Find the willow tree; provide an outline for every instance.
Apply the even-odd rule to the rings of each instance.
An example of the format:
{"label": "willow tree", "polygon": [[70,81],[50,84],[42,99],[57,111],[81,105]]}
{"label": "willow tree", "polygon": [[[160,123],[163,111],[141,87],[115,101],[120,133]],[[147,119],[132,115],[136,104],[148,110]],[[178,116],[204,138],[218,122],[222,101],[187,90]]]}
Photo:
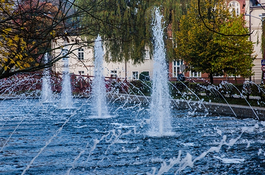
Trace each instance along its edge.
{"label": "willow tree", "polygon": [[209,74],[210,81],[213,83],[213,75],[221,75],[228,74],[239,75],[247,77],[252,74],[251,70],[252,66],[253,57],[251,56],[253,52],[253,43],[248,40],[248,31],[242,16],[237,16],[229,11],[224,1],[220,0],[213,1],[211,0],[205,0],[198,4],[198,1],[193,0],[187,13],[187,15],[183,15],[180,21],[180,30],[176,32],[177,38],[177,46],[175,50],[177,55],[177,58],[182,59],[188,64],[190,70],[196,71]]}
{"label": "willow tree", "polygon": [[107,0],[103,1],[85,0],[77,0],[76,8],[82,13],[81,18],[81,26],[87,30],[85,36],[92,39],[99,34],[104,38],[107,52],[107,60],[109,57],[113,61],[129,60],[130,59],[137,63],[143,61],[147,48],[152,54],[152,33],[151,26],[153,17],[153,10],[155,6],[159,7],[164,16],[165,38],[168,50],[168,56],[172,58],[173,45],[173,41],[170,30],[176,30],[181,14],[185,11],[186,5],[182,5],[179,0],[168,0],[164,1],[160,0],[152,0],[148,1],[144,0],[135,1],[121,0]]}

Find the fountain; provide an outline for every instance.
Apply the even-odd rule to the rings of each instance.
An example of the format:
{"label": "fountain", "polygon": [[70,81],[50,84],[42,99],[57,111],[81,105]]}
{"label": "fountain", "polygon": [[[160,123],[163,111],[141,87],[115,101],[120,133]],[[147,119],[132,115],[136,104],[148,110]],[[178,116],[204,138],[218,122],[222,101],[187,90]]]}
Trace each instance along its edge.
{"label": "fountain", "polygon": [[92,108],[93,112],[96,116],[100,118],[103,117],[107,117],[108,115],[106,101],[106,91],[105,82],[103,74],[103,57],[104,53],[102,45],[101,37],[99,35],[95,41],[95,44],[94,49],[95,57],[94,66],[95,64],[94,71],[94,77],[92,85],[92,101],[94,102]]}
{"label": "fountain", "polygon": [[151,100],[150,108],[151,122],[151,127],[148,135],[159,136],[172,135],[171,128],[171,124],[170,101],[170,97],[168,83],[168,73],[166,63],[165,50],[163,37],[162,16],[158,8],[155,8],[155,17],[153,21],[153,25],[152,29],[154,38],[154,53],[153,57],[154,61],[153,82]]}
{"label": "fountain", "polygon": [[65,47],[62,51],[63,57],[64,66],[63,67],[63,80],[62,84],[61,101],[61,107],[64,108],[71,108],[72,106],[72,94],[70,78],[69,71],[69,62],[67,54],[68,50],[65,45]]}
{"label": "fountain", "polygon": [[[104,118],[104,113],[100,113],[102,117],[89,117],[95,115],[95,111],[91,108],[95,103],[95,98],[71,98],[72,106],[71,110],[58,107],[60,103],[55,101],[55,105],[44,103],[36,98],[29,98],[39,93],[37,86],[41,81],[32,75],[25,77],[15,76],[5,80],[0,80],[0,91],[1,95],[0,106],[0,173],[4,175],[13,174],[38,174],[42,175],[59,174],[145,174],[149,175],[174,174],[264,174],[265,170],[265,122],[257,120],[253,117],[243,119],[239,119],[234,116],[212,114],[209,112],[205,113],[206,104],[199,98],[194,104],[189,95],[194,93],[183,92],[180,99],[172,100],[174,105],[169,104],[168,87],[158,88],[164,83],[154,79],[152,90],[153,94],[151,98],[144,96],[137,86],[126,82],[128,90],[122,91],[123,94],[116,95],[117,90],[105,92],[109,98],[108,103],[108,114],[115,117]],[[164,68],[164,61],[157,60],[155,69]],[[182,101],[188,104],[188,108],[176,109]],[[209,88],[212,94],[217,93],[218,88]],[[162,114],[153,108],[163,109],[166,113]],[[166,104],[161,107],[159,103],[160,98]],[[102,58],[102,52],[98,52],[97,58]],[[162,117],[171,117],[166,122]],[[125,84],[121,81],[119,89]],[[150,86],[144,81],[143,85]],[[161,17],[156,10],[157,17]],[[228,85],[220,85],[224,88]],[[154,75],[159,77],[158,72]],[[161,120],[162,124],[157,124]],[[90,96],[86,93],[85,97]],[[154,47],[158,49],[162,47]],[[180,90],[175,90],[180,93]]]}
{"label": "fountain", "polygon": [[[52,100],[52,95],[53,97],[51,88],[50,75],[49,68],[45,68],[43,72],[43,76],[44,74],[42,81],[42,98],[41,98],[43,102],[51,102]],[[44,63],[48,63],[48,54],[46,53],[44,57]]]}
{"label": "fountain", "polygon": [[[41,103],[36,99],[22,98],[18,100],[7,100],[1,101],[0,131],[0,174],[127,174],[209,174],[220,174],[224,173],[233,174],[262,174],[264,170],[265,150],[264,151],[265,141],[264,135],[265,127],[265,122],[249,119],[242,120],[227,116],[202,115],[190,116],[189,110],[172,110],[172,130],[176,133],[169,137],[151,137],[147,135],[148,131],[149,107],[142,104],[138,105],[128,102],[119,103],[113,101],[109,102],[109,114],[117,116],[113,118],[87,118],[94,113],[88,110],[93,102],[83,98],[72,99],[77,107],[71,115],[55,106]],[[45,106],[46,112],[41,111]]]}

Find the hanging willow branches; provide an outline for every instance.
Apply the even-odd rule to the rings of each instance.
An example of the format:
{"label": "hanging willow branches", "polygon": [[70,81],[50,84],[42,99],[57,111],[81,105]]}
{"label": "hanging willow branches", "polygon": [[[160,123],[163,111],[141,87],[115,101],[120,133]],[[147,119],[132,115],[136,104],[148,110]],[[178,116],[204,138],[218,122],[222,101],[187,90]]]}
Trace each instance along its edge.
{"label": "hanging willow branches", "polygon": [[[148,1],[144,0],[135,1],[117,0],[93,1],[95,0],[78,0],[76,6],[84,12],[81,18],[81,24],[82,28],[86,28],[87,32],[86,36],[93,37],[99,34],[104,38],[107,54],[107,59],[111,59],[113,61],[129,60],[130,59],[137,63],[143,61],[147,50],[152,53],[152,40],[151,23],[153,16],[153,11],[154,7],[160,7],[161,12],[164,16],[165,38],[167,44],[167,48],[168,57],[172,59],[174,51],[172,31],[177,30],[180,17],[186,10],[187,5],[182,3],[178,0],[168,0],[164,1],[160,0],[152,0]],[[81,7],[86,7],[85,9]]]}

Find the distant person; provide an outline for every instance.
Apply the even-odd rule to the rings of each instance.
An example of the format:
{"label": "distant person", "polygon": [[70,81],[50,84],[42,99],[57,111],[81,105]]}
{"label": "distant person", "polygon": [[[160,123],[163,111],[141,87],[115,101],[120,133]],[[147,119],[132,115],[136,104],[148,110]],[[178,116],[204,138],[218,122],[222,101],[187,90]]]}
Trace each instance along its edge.
{"label": "distant person", "polygon": [[183,73],[180,71],[179,70],[177,77],[178,80],[181,81],[185,81],[185,77]]}

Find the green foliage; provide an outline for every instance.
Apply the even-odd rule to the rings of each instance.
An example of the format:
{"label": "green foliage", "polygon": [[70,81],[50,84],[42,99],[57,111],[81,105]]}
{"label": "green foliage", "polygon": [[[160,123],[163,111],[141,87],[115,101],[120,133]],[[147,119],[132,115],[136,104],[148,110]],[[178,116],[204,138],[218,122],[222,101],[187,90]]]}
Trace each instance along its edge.
{"label": "green foliage", "polygon": [[[255,57],[251,56],[254,51],[253,48],[253,43],[250,41],[248,41],[248,36],[240,36],[242,37],[234,36],[223,36],[216,34],[214,34],[214,43],[218,45],[222,48],[223,52],[219,53],[219,56],[220,54],[218,61],[214,64],[216,65],[223,70],[226,74],[230,75],[248,77],[252,75],[251,69],[254,66],[252,62]],[[242,16],[235,18],[231,18],[226,22],[220,26],[220,32],[227,34],[237,34],[237,35],[246,33],[246,29],[243,27],[245,24],[243,17],[244,16]]]}
{"label": "green foliage", "polygon": [[[194,83],[186,81],[184,84],[179,82],[170,82],[171,95],[173,98],[191,100],[196,100],[203,99],[204,101],[208,101],[220,103],[224,103],[228,102],[230,104],[248,105],[247,101],[253,106],[263,106],[265,105],[264,101],[265,97],[265,87],[260,85],[252,84],[229,84],[231,83],[216,86],[211,84],[205,83]],[[193,91],[196,95],[192,94]]]}
{"label": "green foliage", "polygon": [[[241,35],[247,33],[247,29],[244,27],[245,23],[242,16],[236,16],[231,14],[223,1],[215,1],[215,2],[207,0],[201,1],[200,8],[201,18],[197,15],[199,14],[197,1],[193,0],[189,9],[187,15],[183,15],[180,21],[180,30],[176,32],[177,38],[177,48],[175,49],[177,57],[176,59],[182,59],[189,65],[189,69],[191,70],[209,74],[212,84],[213,82],[213,75],[217,74],[221,75],[226,74],[240,75],[244,77],[250,76],[252,74],[251,69],[253,66],[252,62],[254,58],[250,55],[253,53],[253,46],[251,41],[248,41],[248,36],[231,36],[234,35]],[[205,26],[206,25],[216,31],[216,32],[209,31]],[[215,32],[222,33],[226,35],[221,35]]]}
{"label": "green foliage", "polygon": [[181,3],[180,0],[152,0],[148,1],[144,0],[135,1],[117,0],[93,1],[95,0],[78,0],[78,7],[86,7],[86,13],[82,16],[81,21],[82,27],[87,29],[86,36],[92,39],[99,34],[104,38],[107,53],[106,54],[106,59],[113,61],[132,60],[136,63],[142,62],[146,54],[146,51],[150,51],[150,55],[152,55],[152,37],[151,24],[153,16],[153,11],[154,7],[160,7],[161,12],[164,16],[165,28],[165,33],[167,37],[165,37],[167,50],[167,55],[171,60],[174,54],[173,50],[174,46],[170,30],[177,30],[179,21],[182,13],[186,11],[186,2]]}

